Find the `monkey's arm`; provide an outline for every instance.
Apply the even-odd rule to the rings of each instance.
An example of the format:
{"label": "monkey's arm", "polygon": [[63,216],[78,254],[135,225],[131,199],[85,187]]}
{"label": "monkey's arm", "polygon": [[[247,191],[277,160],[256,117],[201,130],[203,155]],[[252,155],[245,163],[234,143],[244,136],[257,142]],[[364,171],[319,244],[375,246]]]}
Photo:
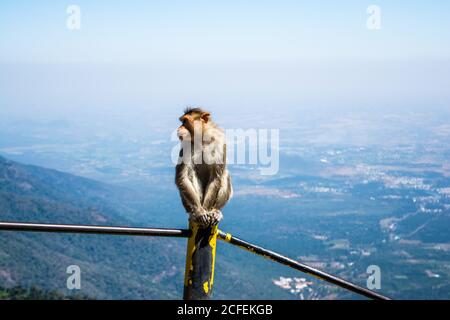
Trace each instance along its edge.
{"label": "monkey's arm", "polygon": [[221,158],[221,163],[217,163],[211,166],[211,173],[210,177],[209,182],[204,193],[204,197],[202,203],[203,207],[208,211],[221,209],[227,202],[231,198],[232,194],[231,180],[227,170],[226,169],[226,144],[224,143],[220,146],[222,146],[222,152],[219,154]]}
{"label": "monkey's arm", "polygon": [[176,183],[179,190],[181,196],[182,202],[187,212],[191,214],[201,214],[205,212],[202,206],[200,196],[194,186],[189,176],[189,170],[187,166],[183,164],[179,164],[176,168]]}
{"label": "monkey's arm", "polygon": [[203,200],[203,207],[208,211],[215,209],[221,209],[227,203],[231,196],[232,192],[231,179],[227,171],[222,167],[218,172],[216,172],[206,189],[205,196]]}

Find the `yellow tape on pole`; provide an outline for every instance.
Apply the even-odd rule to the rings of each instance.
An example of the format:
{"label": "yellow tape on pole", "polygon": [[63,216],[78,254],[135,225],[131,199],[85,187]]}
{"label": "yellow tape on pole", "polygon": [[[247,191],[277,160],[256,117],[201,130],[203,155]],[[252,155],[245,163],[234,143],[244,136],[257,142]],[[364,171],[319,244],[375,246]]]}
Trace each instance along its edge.
{"label": "yellow tape on pole", "polygon": [[218,229],[217,225],[204,228],[200,228],[197,224],[190,222],[189,226],[192,232],[191,236],[188,240],[186,258],[184,289],[184,299],[191,300],[198,300],[209,299],[212,293],[212,289],[214,281],[214,271],[216,248]]}

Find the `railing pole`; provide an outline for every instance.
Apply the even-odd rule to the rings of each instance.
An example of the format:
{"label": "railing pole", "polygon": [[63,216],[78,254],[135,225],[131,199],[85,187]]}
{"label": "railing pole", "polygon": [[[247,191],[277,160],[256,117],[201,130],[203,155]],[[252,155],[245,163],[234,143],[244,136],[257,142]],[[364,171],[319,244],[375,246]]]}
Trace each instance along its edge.
{"label": "railing pole", "polygon": [[377,293],[368,289],[364,288],[345,280],[312,267],[301,263],[292,259],[275,252],[253,244],[219,230],[218,235],[219,239],[244,249],[252,253],[262,256],[278,263],[280,263],[320,279],[336,285],[358,294],[377,300],[392,300],[388,297]]}
{"label": "railing pole", "polygon": [[206,300],[210,299],[212,293],[214,278],[214,271],[216,248],[216,243],[218,232],[218,225],[205,228],[200,228],[197,224],[190,222],[189,225],[191,231],[191,235],[188,240],[187,248],[185,274],[183,299],[188,300]]}
{"label": "railing pole", "polygon": [[152,228],[126,227],[107,226],[85,225],[48,224],[38,223],[14,222],[6,222],[0,221],[0,230],[11,231],[39,232],[62,233],[100,234],[115,235],[138,236],[149,236],[172,237],[179,237],[188,238],[190,235],[190,230],[180,229]]}
{"label": "railing pole", "polygon": [[6,222],[0,221],[0,230],[11,231],[40,232],[98,234],[140,236],[185,237],[189,238],[187,249],[184,291],[184,299],[191,300],[209,299],[212,293],[214,274],[214,269],[217,237],[222,240],[277,262],[306,273],[366,297],[379,300],[390,300],[390,298],[367,289],[289,258],[267,249],[258,246],[221,231],[215,226],[202,229],[190,222],[190,230],[178,229],[148,228],[116,227],[110,226],[76,225],[50,224],[15,222]]}

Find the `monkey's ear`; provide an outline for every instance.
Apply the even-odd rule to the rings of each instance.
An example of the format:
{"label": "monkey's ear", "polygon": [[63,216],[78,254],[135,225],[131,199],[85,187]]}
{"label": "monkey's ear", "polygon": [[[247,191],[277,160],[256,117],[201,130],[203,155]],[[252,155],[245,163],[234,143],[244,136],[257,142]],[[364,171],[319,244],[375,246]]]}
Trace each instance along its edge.
{"label": "monkey's ear", "polygon": [[206,123],[208,123],[210,119],[210,113],[208,112],[203,112],[201,115],[201,119]]}

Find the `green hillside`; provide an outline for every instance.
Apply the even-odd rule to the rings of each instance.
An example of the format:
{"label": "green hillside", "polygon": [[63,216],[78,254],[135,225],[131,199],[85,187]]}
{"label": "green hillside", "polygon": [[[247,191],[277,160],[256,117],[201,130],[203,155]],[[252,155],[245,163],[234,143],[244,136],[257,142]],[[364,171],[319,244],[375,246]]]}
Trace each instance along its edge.
{"label": "green hillside", "polygon": [[[13,287],[19,284],[25,288],[34,285],[50,290],[57,290],[65,294],[73,293],[66,289],[67,266],[74,264],[80,266],[82,274],[82,287],[79,293],[98,298],[142,298],[147,299],[164,298],[177,298],[181,296],[182,285],[183,255],[178,254],[185,251],[185,242],[181,239],[169,239],[114,236],[26,233],[4,231],[0,233],[0,286]],[[124,217],[127,213],[131,216],[134,209],[120,203],[133,199],[132,191],[115,187],[56,171],[16,163],[0,157],[0,221],[21,221],[115,225],[133,225],[132,221]]]}

